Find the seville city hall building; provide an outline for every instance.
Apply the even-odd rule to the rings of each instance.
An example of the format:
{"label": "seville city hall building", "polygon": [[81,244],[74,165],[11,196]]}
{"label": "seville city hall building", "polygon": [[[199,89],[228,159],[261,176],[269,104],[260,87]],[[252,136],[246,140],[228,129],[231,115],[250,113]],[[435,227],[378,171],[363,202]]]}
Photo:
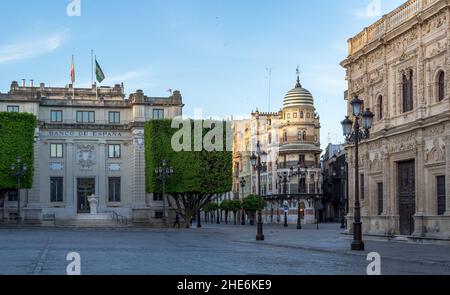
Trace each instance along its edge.
{"label": "seville city hall building", "polygon": [[[347,72],[348,86],[348,103],[355,95],[364,101],[364,107],[372,110],[375,116],[370,138],[362,143],[360,153],[360,194],[362,202],[363,233],[379,235],[401,235],[422,238],[450,238],[450,82],[450,2],[446,0],[410,0],[349,40],[349,57],[341,63]],[[355,162],[353,145],[348,145],[350,204],[354,202],[354,172]],[[353,209],[348,216],[350,227],[353,221]],[[350,103],[347,112],[351,114]]]}

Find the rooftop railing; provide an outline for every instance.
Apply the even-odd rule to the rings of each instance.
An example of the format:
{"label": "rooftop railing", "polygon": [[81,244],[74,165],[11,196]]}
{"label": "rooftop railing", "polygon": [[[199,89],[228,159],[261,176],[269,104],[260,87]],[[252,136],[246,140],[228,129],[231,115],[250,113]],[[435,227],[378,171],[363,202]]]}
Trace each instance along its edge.
{"label": "rooftop railing", "polygon": [[407,21],[415,16],[420,12],[423,11],[436,2],[441,0],[410,0],[394,10],[370,26],[364,29],[364,30],[348,41],[349,55],[356,53],[370,43],[379,39],[386,33],[394,29],[402,23]]}

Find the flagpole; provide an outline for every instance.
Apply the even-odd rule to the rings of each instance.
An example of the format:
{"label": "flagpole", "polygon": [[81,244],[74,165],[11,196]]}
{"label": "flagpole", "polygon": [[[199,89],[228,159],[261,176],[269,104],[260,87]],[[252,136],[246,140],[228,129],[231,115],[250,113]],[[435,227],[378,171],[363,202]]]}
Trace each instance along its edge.
{"label": "flagpole", "polygon": [[[97,83],[95,83],[96,89],[96,100],[98,100],[98,90]],[[95,57],[95,63],[96,61],[96,55]]]}
{"label": "flagpole", "polygon": [[91,48],[91,85],[95,84],[94,83],[94,52]]}
{"label": "flagpole", "polygon": [[[73,79],[72,84],[73,95],[73,99],[75,99],[75,79]],[[74,68],[74,55],[72,55],[72,65]]]}

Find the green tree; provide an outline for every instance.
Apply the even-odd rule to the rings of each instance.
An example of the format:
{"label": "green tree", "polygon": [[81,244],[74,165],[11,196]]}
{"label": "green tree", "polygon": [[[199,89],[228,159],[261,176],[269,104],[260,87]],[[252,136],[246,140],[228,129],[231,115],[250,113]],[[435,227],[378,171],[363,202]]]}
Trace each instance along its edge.
{"label": "green tree", "polygon": [[258,211],[263,209],[267,206],[267,202],[261,197],[257,195],[250,195],[243,199],[242,205],[244,210],[250,214],[251,218],[251,222],[252,226],[254,224],[255,214]]}
{"label": "green tree", "polygon": [[[172,120],[158,120],[148,122],[145,127],[145,148],[146,170],[146,192],[151,193],[162,193],[162,184],[154,175],[155,168],[160,166],[162,159],[167,160],[169,165],[174,168],[174,173],[166,183],[166,192],[174,201],[184,220],[189,221],[196,212],[210,202],[214,195],[229,192],[232,186],[232,152],[226,150],[224,145],[224,151],[217,150],[209,151],[202,149],[195,151],[199,144],[193,139],[200,125],[200,135],[206,138],[214,128],[218,126],[228,131],[228,123],[216,120],[211,128],[203,128],[203,121],[185,120],[181,126],[172,127]],[[187,138],[183,137],[183,146],[191,150],[176,151],[172,146],[172,139],[180,132],[186,128],[191,132]],[[214,138],[213,143],[228,142],[227,137],[231,132],[220,133],[221,138]],[[186,222],[188,228],[190,226],[190,222]]]}
{"label": "green tree", "polygon": [[228,218],[229,212],[230,212],[232,208],[231,207],[231,201],[229,200],[224,200],[220,205],[220,209],[225,212],[225,223],[228,224]]}
{"label": "green tree", "polygon": [[34,115],[27,113],[7,113],[1,112],[0,117],[0,200],[1,203],[10,191],[17,189],[17,181],[11,171],[11,165],[16,162],[18,156],[28,169],[21,181],[20,189],[28,189],[32,187],[32,183],[34,171],[34,137],[37,121]]}
{"label": "green tree", "polygon": [[242,204],[241,200],[237,199],[235,200],[230,200],[229,205],[230,210],[233,212],[234,218],[234,223],[236,226],[237,222],[237,213],[241,208],[242,210]]}

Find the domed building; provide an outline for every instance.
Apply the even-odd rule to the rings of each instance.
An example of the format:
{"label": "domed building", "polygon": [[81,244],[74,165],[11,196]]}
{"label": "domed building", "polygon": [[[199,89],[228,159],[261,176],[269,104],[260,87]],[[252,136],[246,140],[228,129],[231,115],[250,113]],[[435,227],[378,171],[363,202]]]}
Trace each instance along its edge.
{"label": "domed building", "polygon": [[320,155],[322,151],[320,147],[320,119],[316,112],[313,95],[301,85],[299,75],[294,88],[287,93],[283,101],[283,107],[279,112],[265,113],[259,111],[253,112],[250,122],[251,130],[251,142],[252,150],[256,152],[258,142],[263,153],[262,160],[265,164],[261,174],[261,183],[258,184],[257,171],[252,168],[250,192],[257,194],[259,185],[261,185],[261,193],[268,201],[268,206],[265,211],[265,222],[284,222],[286,212],[288,223],[297,223],[299,215],[302,223],[315,223],[316,210],[320,210],[321,182]]}

